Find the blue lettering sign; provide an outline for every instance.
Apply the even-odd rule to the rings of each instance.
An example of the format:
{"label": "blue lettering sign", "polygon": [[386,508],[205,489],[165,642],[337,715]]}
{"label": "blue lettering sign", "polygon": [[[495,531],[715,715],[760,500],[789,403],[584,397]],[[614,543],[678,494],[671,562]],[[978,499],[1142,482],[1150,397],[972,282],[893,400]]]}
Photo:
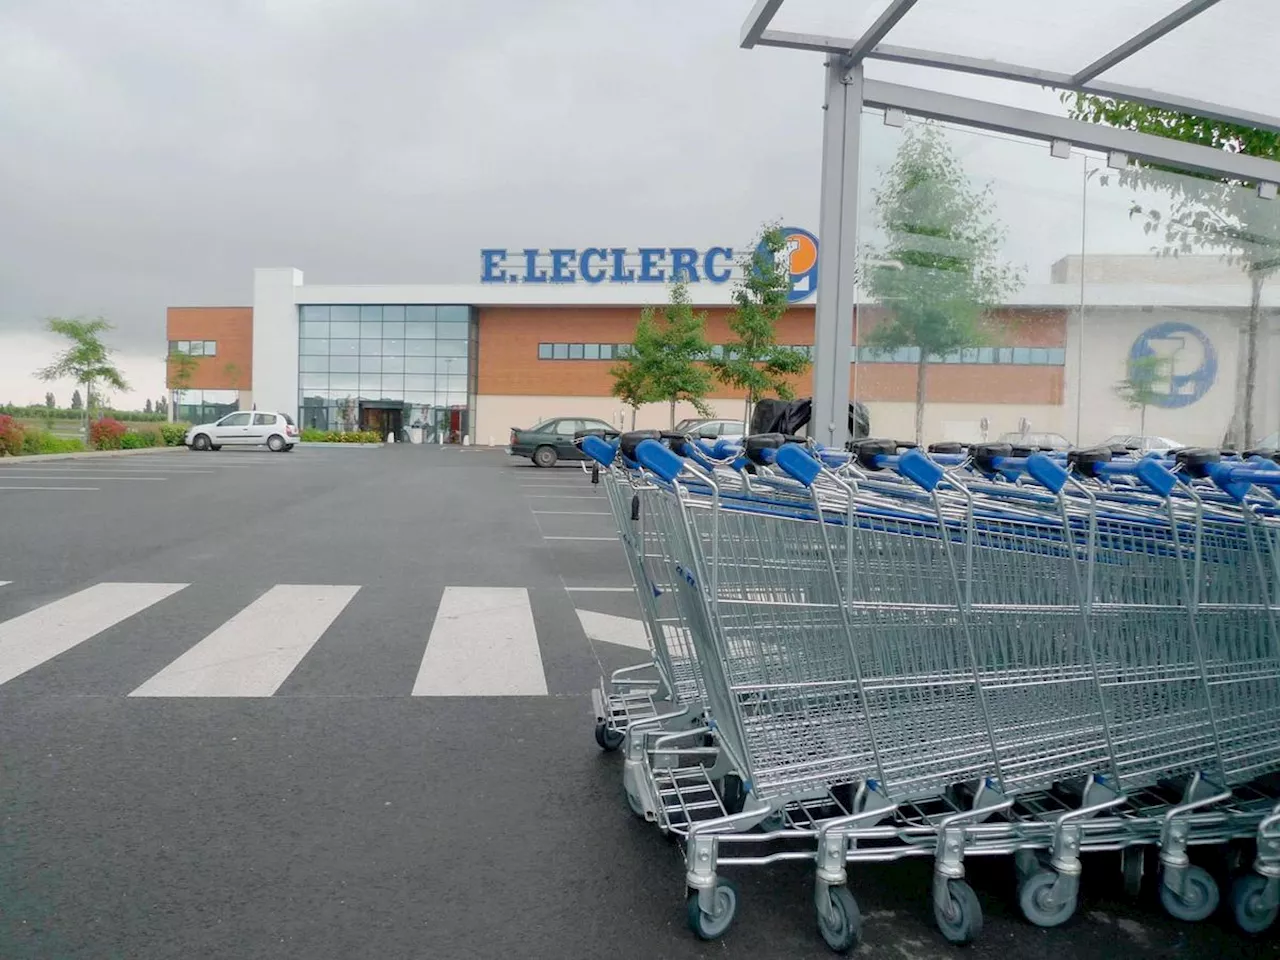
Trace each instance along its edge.
{"label": "blue lettering sign", "polygon": [[683,279],[687,282],[694,283],[699,281],[696,264],[698,257],[698,250],[691,248],[672,248],[670,252],[672,259],[672,266],[671,277],[674,282]]}
{"label": "blue lettering sign", "polygon": [[482,249],[481,253],[482,259],[482,283],[506,282],[507,277],[506,271],[500,268],[507,255],[506,249],[498,248]]}
{"label": "blue lettering sign", "polygon": [[575,279],[575,272],[570,268],[570,263],[578,252],[572,249],[554,249],[550,251],[552,263],[551,283],[572,283]]}
{"label": "blue lettering sign", "polygon": [[656,268],[665,258],[666,252],[665,248],[640,248],[640,273],[638,278],[639,282],[663,282],[665,278],[665,271]]}
{"label": "blue lettering sign", "polygon": [[618,283],[632,282],[635,278],[635,271],[625,269],[625,262],[626,248],[610,248],[613,262],[613,271],[611,277],[611,282]]}
{"label": "blue lettering sign", "polygon": [[590,283],[599,283],[605,280],[607,273],[603,265],[596,270],[589,267],[589,260],[605,261],[608,253],[602,248],[591,247],[582,251],[579,266],[579,275],[586,281]]}
{"label": "blue lettering sign", "polygon": [[524,283],[543,283],[547,282],[547,274],[545,270],[538,270],[536,261],[539,250],[527,248],[523,252],[525,257],[526,265],[526,270],[524,278]]}
{"label": "blue lettering sign", "polygon": [[722,247],[713,247],[708,249],[704,257],[703,270],[704,276],[710,281],[716,283],[723,283],[728,281],[730,277],[730,268],[726,266],[718,270],[714,265],[717,258],[727,260],[732,260],[733,252],[730,248]]}

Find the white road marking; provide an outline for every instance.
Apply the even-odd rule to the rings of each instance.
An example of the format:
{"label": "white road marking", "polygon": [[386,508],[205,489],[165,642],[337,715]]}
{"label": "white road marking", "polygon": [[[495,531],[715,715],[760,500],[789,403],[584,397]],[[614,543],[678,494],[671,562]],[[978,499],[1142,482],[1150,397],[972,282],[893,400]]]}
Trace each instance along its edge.
{"label": "white road marking", "polygon": [[584,631],[591,640],[611,643],[638,649],[649,650],[649,644],[643,621],[634,618],[624,617],[584,610],[576,610]]}
{"label": "white road marking", "polygon": [[611,512],[593,511],[561,510],[533,510],[534,515],[563,515],[586,516],[611,516]]}
{"label": "white road marking", "polygon": [[529,495],[525,494],[526,499],[547,499],[594,500],[601,499],[596,495],[583,495],[579,494],[563,495],[557,495],[539,494]]}
{"label": "white road marking", "polygon": [[[97,487],[75,486],[19,485],[17,486],[0,486],[0,490],[9,490],[30,491],[34,490],[57,491],[96,491],[101,489]],[[0,480],[4,479],[0,476]]]}
{"label": "white road marking", "polygon": [[523,588],[449,587],[445,588],[413,689],[413,696],[490,696],[547,695],[547,688],[528,591]]}
{"label": "white road marking", "polygon": [[0,581],[0,587],[2,587],[12,582],[10,581]]}
{"label": "white road marking", "polygon": [[133,475],[86,475],[79,473],[56,474],[47,472],[43,472],[31,475],[21,474],[17,475],[8,473],[0,475],[0,481],[11,479],[16,480],[28,480],[47,479],[64,480],[68,479],[101,481],[108,480],[154,480],[163,481],[169,478],[161,476]]}
{"label": "white road marking", "polygon": [[548,536],[544,535],[543,539],[549,540],[568,541],[617,541],[617,536],[602,537],[580,536]]}
{"label": "white road marking", "polygon": [[267,697],[273,695],[359,590],[358,586],[330,585],[276,585],[131,693],[134,697]]}
{"label": "white road marking", "polygon": [[588,586],[566,586],[565,590],[569,592],[613,592],[630,593],[634,591],[634,587],[610,587]]}
{"label": "white road marking", "polygon": [[0,684],[5,683],[81,643],[186,587],[187,583],[138,583],[108,582],[95,585],[0,624]]}

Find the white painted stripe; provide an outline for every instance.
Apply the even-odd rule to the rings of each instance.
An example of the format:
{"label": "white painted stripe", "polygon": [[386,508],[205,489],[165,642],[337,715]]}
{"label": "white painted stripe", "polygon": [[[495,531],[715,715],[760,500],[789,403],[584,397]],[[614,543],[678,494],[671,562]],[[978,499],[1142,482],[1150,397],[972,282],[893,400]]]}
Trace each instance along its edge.
{"label": "white painted stripe", "polygon": [[188,585],[184,583],[137,583],[108,582],[95,585],[0,624],[0,684],[5,683],[177,592]]}
{"label": "white painted stripe", "polygon": [[547,695],[547,688],[534,621],[526,588],[451,587],[445,588],[413,689],[413,696],[482,696]]}
{"label": "white painted stripe", "polygon": [[624,617],[584,610],[576,610],[586,636],[592,640],[612,643],[637,649],[649,650],[649,644],[643,622],[639,619]]}
{"label": "white painted stripe", "polygon": [[162,481],[168,478],[160,476],[132,475],[87,475],[76,473],[57,474],[44,472],[29,475],[25,474],[12,474],[6,473],[0,476],[0,480],[27,480],[46,479],[65,480],[69,479],[101,481],[108,480],[157,480]]}
{"label": "white painted stripe", "polygon": [[558,499],[581,500],[597,500],[601,498],[596,495],[584,495],[578,494],[560,495],[538,494],[529,495],[525,494],[526,499]]}
{"label": "white painted stripe", "polygon": [[0,581],[0,587],[2,587],[12,582],[10,581]]}
{"label": "white painted stripe", "polygon": [[0,490],[5,490],[32,491],[36,490],[55,491],[96,491],[101,489],[97,487],[75,486],[52,486],[21,485],[17,486],[0,486]]}
{"label": "white painted stripe", "polygon": [[534,515],[562,515],[585,516],[611,516],[610,512],[594,511],[562,510],[533,510]]}
{"label": "white painted stripe", "polygon": [[611,592],[630,593],[634,591],[634,587],[610,587],[588,586],[567,586],[563,589],[570,592]]}
{"label": "white painted stripe", "polygon": [[329,585],[276,585],[131,693],[134,697],[265,697],[273,695],[359,590],[359,586]]}
{"label": "white painted stripe", "polygon": [[573,536],[544,536],[543,539],[549,540],[572,541],[615,541],[619,538],[615,536],[607,537]]}

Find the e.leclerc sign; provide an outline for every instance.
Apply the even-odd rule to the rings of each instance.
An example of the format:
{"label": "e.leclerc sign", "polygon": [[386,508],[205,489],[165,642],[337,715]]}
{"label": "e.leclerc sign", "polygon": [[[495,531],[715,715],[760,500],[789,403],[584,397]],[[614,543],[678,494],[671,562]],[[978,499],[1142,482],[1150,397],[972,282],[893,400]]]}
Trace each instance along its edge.
{"label": "e.leclerc sign", "polygon": [[[701,250],[694,248],[612,248],[590,247],[579,250],[567,248],[508,250],[504,248],[481,249],[483,283],[665,283],[683,278],[690,283],[725,284],[731,279],[735,255],[733,248],[718,246]],[[811,232],[797,228],[783,228],[785,246],[778,256],[792,279],[791,302],[803,301],[817,290],[818,240]]]}

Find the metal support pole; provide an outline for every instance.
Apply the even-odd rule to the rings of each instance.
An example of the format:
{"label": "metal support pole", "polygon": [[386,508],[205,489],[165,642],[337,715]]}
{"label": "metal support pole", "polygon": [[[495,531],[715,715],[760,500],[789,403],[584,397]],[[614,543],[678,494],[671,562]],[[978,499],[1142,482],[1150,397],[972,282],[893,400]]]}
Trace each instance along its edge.
{"label": "metal support pole", "polygon": [[828,61],[824,122],[819,231],[819,259],[814,360],[814,389],[810,436],[827,445],[842,448],[847,440],[854,302],[855,298],[860,130],[863,82],[862,66],[845,57],[833,57]]}

